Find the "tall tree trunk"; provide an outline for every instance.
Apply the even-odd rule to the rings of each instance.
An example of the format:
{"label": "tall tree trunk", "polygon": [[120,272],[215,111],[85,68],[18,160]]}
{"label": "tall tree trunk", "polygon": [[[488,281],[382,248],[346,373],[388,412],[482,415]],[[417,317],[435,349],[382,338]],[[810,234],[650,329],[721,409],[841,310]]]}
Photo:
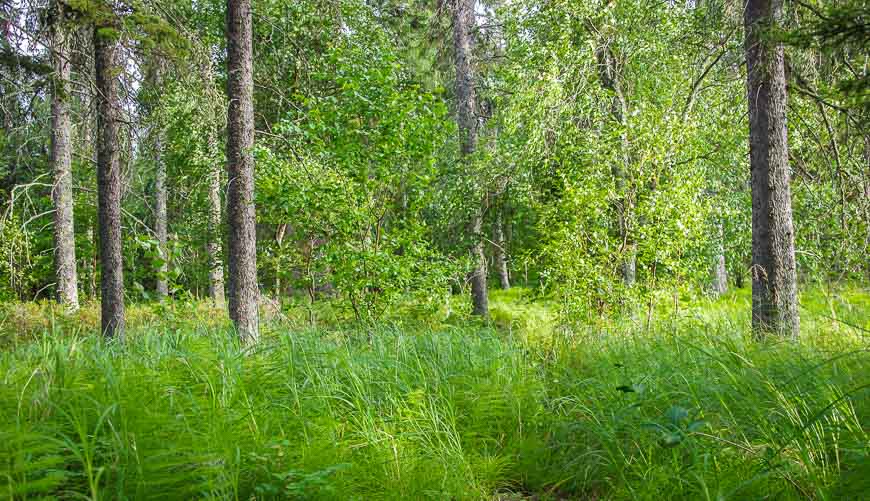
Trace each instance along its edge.
{"label": "tall tree trunk", "polygon": [[116,26],[104,26],[96,25],[93,32],[95,55],[98,120],[97,174],[98,182],[98,217],[100,236],[101,290],[101,321],[102,331],[105,337],[123,339],[125,325],[121,222],[121,195],[122,191],[118,137],[120,107],[118,89],[118,44],[112,35],[100,34],[102,28],[117,30]]}
{"label": "tall tree trunk", "polygon": [[507,242],[505,236],[505,210],[503,206],[500,206],[495,218],[493,241],[494,239],[493,254],[494,262],[500,285],[503,290],[510,289],[510,282],[508,265],[507,260]]}
{"label": "tall tree trunk", "polygon": [[256,239],[254,193],[254,160],[253,156],[254,134],[252,55],[252,23],[251,0],[228,0],[228,92],[229,96],[227,153],[228,171],[227,204],[229,235],[229,313],[243,342],[255,342],[258,337],[258,292],[256,261]]}
{"label": "tall tree trunk", "polygon": [[724,243],[724,230],[722,222],[718,222],[716,226],[717,228],[717,236],[716,251],[713,262],[711,289],[712,294],[717,298],[727,292],[727,274],[725,254]]}
{"label": "tall tree trunk", "polygon": [[168,295],[168,283],[167,279],[168,267],[168,254],[167,207],[166,166],[162,155],[163,141],[161,132],[157,131],[155,146],[156,177],[155,182],[155,229],[161,260],[157,270],[156,289],[157,298],[162,302]]}
{"label": "tall tree trunk", "polygon": [[[474,84],[474,70],[472,62],[473,30],[475,23],[474,10],[475,0],[455,0],[453,15],[453,36],[456,77],[455,87],[457,110],[457,120],[460,136],[461,154],[466,167],[470,167],[471,157],[477,146],[477,133],[476,100]],[[473,212],[469,226],[472,241],[471,252],[474,268],[470,276],[473,315],[488,316],[488,302],[486,261],[482,231],[484,207],[483,199]],[[470,173],[471,168],[465,170]]]}
{"label": "tall tree trunk", "polygon": [[799,329],[793,224],[792,219],[788,157],[786,111],[787,103],[784,64],[784,51],[781,43],[771,40],[769,36],[771,29],[779,25],[782,14],[782,0],[748,0],[744,13],[747,80],[750,126],[750,153],[752,196],[752,315],[753,327],[759,337],[769,333],[793,337],[798,335]]}
{"label": "tall tree trunk", "polygon": [[54,2],[54,21],[52,27],[52,56],[55,75],[52,82],[52,130],[51,155],[54,172],[54,184],[52,195],[55,209],[54,220],[56,289],[58,302],[72,312],[79,307],[74,226],[74,203],[72,189],[71,154],[72,147],[70,118],[68,109],[69,95],[67,83],[70,77],[70,57],[68,32],[64,21],[65,13],[61,2]]}
{"label": "tall tree trunk", "polygon": [[[164,135],[160,123],[154,123],[151,133],[153,141],[155,169],[155,203],[154,228],[157,241],[160,260],[156,270],[155,290],[158,300],[162,302],[167,298],[169,291],[167,276],[168,270],[168,232],[167,199],[168,195],[166,166],[163,155]],[[158,94],[162,87],[164,74],[163,62],[158,55],[152,59],[149,74],[150,83]]]}
{"label": "tall tree trunk", "polygon": [[[210,126],[207,133],[207,158],[212,159],[208,174],[208,237],[206,245],[209,267],[209,296],[215,306],[223,307],[225,303],[224,279],[222,255],[222,242],[221,223],[222,216],[221,193],[221,165],[213,160],[218,147],[215,132]],[[205,88],[211,90],[214,84],[214,77],[210,59],[205,60],[202,70],[202,78]]]}
{"label": "tall tree trunk", "polygon": [[619,237],[622,241],[622,255],[621,272],[625,285],[630,286],[634,284],[636,275],[636,246],[631,236],[629,229],[631,214],[631,199],[628,193],[628,169],[630,162],[628,133],[627,129],[628,103],[621,83],[616,59],[608,47],[602,46],[595,51],[598,60],[599,76],[603,87],[614,93],[610,112],[613,118],[621,126],[620,141],[620,159],[613,163],[611,170],[617,195],[616,208]]}
{"label": "tall tree trunk", "polygon": [[[208,227],[209,237],[206,245],[209,265],[209,295],[215,306],[222,307],[225,303],[224,280],[221,244],[221,172],[218,164],[214,162],[209,171],[208,208]],[[215,141],[212,135],[210,142]]]}

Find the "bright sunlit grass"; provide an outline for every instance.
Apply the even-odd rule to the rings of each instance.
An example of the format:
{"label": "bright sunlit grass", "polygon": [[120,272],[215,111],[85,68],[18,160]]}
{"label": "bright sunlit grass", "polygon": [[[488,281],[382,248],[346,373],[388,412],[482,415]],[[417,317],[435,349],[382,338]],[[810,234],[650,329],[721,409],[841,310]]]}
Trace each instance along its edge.
{"label": "bright sunlit grass", "polygon": [[[554,311],[522,290],[493,295],[493,327],[457,321],[360,329],[286,327],[286,321],[269,324],[264,340],[250,352],[242,352],[218,315],[205,305],[132,308],[128,345],[107,344],[83,323],[87,310],[73,321],[45,314],[46,308],[18,305],[3,309],[4,350],[0,356],[0,496],[13,498],[164,499],[523,499],[673,499],[857,499],[869,489],[870,466],[867,424],[870,420],[870,361],[866,341],[868,293],[853,290],[835,293],[804,293],[803,337],[796,343],[754,343],[748,332],[748,297],[742,290],[719,301],[682,305],[679,315],[658,311],[649,330],[645,321],[622,322],[618,332],[560,330]],[[29,308],[30,318],[19,318],[13,308]],[[15,334],[27,319],[30,331]]]}

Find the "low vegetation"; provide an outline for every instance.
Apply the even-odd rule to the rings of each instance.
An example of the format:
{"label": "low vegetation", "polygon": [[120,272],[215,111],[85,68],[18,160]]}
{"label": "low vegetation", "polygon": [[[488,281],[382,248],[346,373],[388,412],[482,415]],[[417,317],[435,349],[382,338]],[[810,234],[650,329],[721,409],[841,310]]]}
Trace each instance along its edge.
{"label": "low vegetation", "polygon": [[308,314],[289,306],[264,327],[260,343],[243,349],[222,314],[203,303],[137,306],[129,312],[129,334],[125,345],[97,336],[98,314],[86,305],[73,319],[56,313],[56,305],[7,304],[0,315],[4,349],[0,354],[0,492],[12,498],[165,499],[769,499],[856,499],[867,491],[870,468],[867,423],[870,418],[870,361],[866,340],[870,293],[855,288],[833,292],[816,290],[802,294],[803,334],[797,342],[752,341],[746,290],[719,299],[658,308],[651,319],[625,318],[569,327],[554,316],[550,305],[527,290],[492,294],[493,322],[486,324],[444,311],[411,320],[406,311],[373,327],[330,322],[324,312],[311,327]]}

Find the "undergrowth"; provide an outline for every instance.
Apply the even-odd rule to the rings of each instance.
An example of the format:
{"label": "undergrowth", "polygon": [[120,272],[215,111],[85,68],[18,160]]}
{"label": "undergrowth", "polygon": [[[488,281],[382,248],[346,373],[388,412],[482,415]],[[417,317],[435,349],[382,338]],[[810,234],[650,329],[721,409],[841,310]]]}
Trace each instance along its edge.
{"label": "undergrowth", "polygon": [[[240,349],[229,330],[206,305],[135,307],[126,345],[102,341],[81,318],[45,315],[46,307],[6,305],[0,318],[4,348],[0,355],[0,496],[12,498],[161,499],[656,499],[857,499],[870,490],[870,447],[866,428],[870,418],[870,358],[866,339],[870,301],[865,291],[804,295],[803,337],[797,342],[753,342],[748,332],[744,293],[656,312],[651,322],[636,318],[610,321],[580,329],[565,329],[546,304],[520,292],[493,296],[493,322],[487,326],[449,316],[416,324],[386,322],[374,327],[309,326],[283,318],[264,326],[264,339],[253,349]],[[13,308],[31,308],[34,319],[11,318]]]}

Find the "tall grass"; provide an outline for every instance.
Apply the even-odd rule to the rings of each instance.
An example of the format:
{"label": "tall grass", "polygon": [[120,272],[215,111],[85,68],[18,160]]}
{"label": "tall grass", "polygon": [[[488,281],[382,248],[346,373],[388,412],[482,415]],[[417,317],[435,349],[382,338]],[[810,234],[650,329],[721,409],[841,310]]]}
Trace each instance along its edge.
{"label": "tall grass", "polygon": [[756,343],[750,340],[738,295],[716,303],[687,305],[679,316],[661,314],[649,330],[643,322],[620,322],[571,331],[559,329],[546,307],[513,295],[494,297],[494,327],[458,322],[417,328],[387,324],[362,332],[332,328],[288,330],[285,322],[267,326],[263,342],[248,352],[239,347],[225,325],[188,312],[162,312],[136,325],[123,346],[105,342],[88,329],[73,330],[67,320],[48,321],[39,331],[7,340],[0,362],[0,497],[86,499],[527,499],[828,499],[857,499],[869,491],[870,356],[862,327],[867,321],[866,294],[835,303],[806,301],[817,315],[804,315],[804,337],[797,343]]}

